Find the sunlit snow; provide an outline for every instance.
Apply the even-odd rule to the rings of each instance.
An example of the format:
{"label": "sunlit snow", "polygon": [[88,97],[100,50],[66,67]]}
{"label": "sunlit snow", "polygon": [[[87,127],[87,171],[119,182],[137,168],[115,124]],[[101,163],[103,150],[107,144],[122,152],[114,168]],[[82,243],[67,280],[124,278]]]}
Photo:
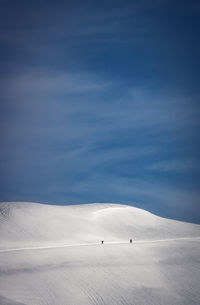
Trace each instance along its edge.
{"label": "sunlit snow", "polygon": [[[112,204],[91,204],[67,206],[57,206],[32,203],[16,203],[0,203],[0,305],[7,305],[90,305],[140,305],[177,304],[184,305],[200,304],[200,225],[191,224],[162,218],[140,209],[124,205]],[[131,245],[130,239],[134,239]],[[104,244],[100,244],[103,239]]]}

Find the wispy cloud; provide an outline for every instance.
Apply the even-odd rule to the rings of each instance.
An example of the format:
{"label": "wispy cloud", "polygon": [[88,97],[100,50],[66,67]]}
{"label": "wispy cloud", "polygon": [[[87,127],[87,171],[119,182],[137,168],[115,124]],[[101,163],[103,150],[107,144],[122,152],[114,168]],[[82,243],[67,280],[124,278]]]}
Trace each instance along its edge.
{"label": "wispy cloud", "polygon": [[148,167],[148,169],[153,171],[168,172],[180,172],[180,173],[189,171],[194,170],[199,170],[200,168],[200,164],[198,161],[190,160],[168,160],[166,161],[161,161],[153,163],[152,165]]}

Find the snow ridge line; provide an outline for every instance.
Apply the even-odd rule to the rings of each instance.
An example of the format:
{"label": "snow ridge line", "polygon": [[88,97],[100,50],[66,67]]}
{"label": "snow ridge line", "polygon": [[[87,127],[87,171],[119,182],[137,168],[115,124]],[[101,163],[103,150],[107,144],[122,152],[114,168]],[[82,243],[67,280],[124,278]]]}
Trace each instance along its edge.
{"label": "snow ridge line", "polygon": [[[46,246],[30,247],[16,248],[4,249],[0,249],[0,253],[11,252],[23,251],[30,250],[35,250],[52,249],[59,248],[72,247],[91,246],[97,245],[101,245],[101,242],[97,242],[95,243],[83,243],[73,244],[69,244]],[[187,240],[191,240],[200,241],[200,236],[196,237],[190,237],[170,238],[166,239],[148,240],[133,240],[133,245],[136,244],[146,244],[157,243],[174,241]],[[104,244],[101,246],[105,245],[122,244],[129,244],[129,241],[111,241],[105,242],[104,240]]]}

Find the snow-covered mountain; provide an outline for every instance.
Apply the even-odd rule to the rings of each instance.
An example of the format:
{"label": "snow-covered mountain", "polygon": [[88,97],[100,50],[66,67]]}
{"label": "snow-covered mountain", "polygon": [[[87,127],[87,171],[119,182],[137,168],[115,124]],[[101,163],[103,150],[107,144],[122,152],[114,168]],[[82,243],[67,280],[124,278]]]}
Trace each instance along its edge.
{"label": "snow-covered mountain", "polygon": [[[113,204],[91,204],[67,206],[59,206],[17,202],[0,203],[0,305],[7,305],[41,305],[45,304],[72,305],[87,305],[91,304],[106,305],[174,304],[189,305],[200,303],[200,294],[199,290],[200,274],[198,270],[200,266],[200,225],[191,224],[162,218],[154,215],[144,210],[125,205]],[[129,243],[129,238],[133,238],[133,244]],[[100,244],[103,239],[105,244]]]}

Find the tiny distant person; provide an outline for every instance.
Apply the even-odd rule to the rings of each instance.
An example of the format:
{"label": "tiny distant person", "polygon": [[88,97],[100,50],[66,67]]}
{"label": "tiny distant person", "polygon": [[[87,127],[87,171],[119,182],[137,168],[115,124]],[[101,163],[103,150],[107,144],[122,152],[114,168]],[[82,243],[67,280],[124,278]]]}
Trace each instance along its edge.
{"label": "tiny distant person", "polygon": [[102,240],[101,243],[102,244],[105,242]]}
{"label": "tiny distant person", "polygon": [[130,239],[130,243],[132,243],[132,239]]}

